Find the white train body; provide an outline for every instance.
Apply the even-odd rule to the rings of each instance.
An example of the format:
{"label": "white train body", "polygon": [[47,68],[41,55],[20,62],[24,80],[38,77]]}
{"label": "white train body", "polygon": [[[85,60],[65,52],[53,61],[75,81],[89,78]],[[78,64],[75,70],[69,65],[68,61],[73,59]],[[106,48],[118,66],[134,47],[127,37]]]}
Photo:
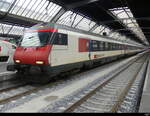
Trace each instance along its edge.
{"label": "white train body", "polygon": [[[79,39],[97,40],[98,41],[105,42],[116,43],[128,46],[129,44],[125,43],[118,42],[118,41],[111,40],[105,39],[107,38],[100,36],[102,37],[96,37],[91,35],[81,34],[79,33],[66,30],[61,30],[61,29],[57,31],[59,32],[57,33],[61,33],[69,35],[68,36],[68,45],[53,45],[51,55],[49,57],[49,62],[51,62],[51,66],[57,66],[62,65],[69,64],[77,62],[81,62],[88,61],[89,59],[89,52],[79,52],[80,47],[79,44]],[[124,49],[120,50],[108,50],[110,51],[104,50],[105,51],[101,50],[101,51],[90,52],[91,58],[90,56],[90,60],[94,60],[99,59],[121,55],[130,54],[140,51],[142,49],[134,49],[136,50],[130,49]],[[97,57],[93,57],[96,55],[97,55]],[[129,45],[131,46],[133,46],[133,45]]]}
{"label": "white train body", "polygon": [[13,44],[6,41],[0,40],[0,62],[5,61],[13,62],[13,57],[16,46],[16,45]]}

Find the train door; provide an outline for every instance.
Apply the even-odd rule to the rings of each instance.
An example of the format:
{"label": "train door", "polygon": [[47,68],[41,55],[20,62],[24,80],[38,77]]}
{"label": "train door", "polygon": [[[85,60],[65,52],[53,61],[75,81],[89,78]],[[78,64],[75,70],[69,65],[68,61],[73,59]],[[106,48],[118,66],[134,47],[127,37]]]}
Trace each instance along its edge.
{"label": "train door", "polygon": [[90,40],[89,43],[89,60],[91,60],[91,56],[92,48],[92,40]]}
{"label": "train door", "polygon": [[88,57],[88,60],[92,59],[91,58],[90,47],[91,49],[91,40],[83,38],[80,38],[79,41],[79,52],[82,52],[87,53]]}

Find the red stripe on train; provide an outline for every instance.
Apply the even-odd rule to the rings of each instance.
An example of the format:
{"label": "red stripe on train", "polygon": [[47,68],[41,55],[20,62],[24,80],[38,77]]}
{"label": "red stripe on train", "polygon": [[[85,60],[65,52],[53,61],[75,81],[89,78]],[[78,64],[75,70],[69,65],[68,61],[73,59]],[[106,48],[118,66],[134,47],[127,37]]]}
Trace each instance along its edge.
{"label": "red stripe on train", "polygon": [[28,30],[24,32],[38,32],[45,31],[58,32],[58,29],[38,29],[34,30]]}

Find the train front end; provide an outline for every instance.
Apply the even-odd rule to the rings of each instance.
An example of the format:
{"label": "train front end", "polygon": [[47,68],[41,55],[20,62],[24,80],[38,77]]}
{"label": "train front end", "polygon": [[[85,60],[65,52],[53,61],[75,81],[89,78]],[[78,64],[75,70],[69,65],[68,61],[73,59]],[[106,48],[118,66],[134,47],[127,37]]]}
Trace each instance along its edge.
{"label": "train front end", "polygon": [[16,71],[20,73],[35,74],[40,74],[49,73],[50,63],[50,55],[52,48],[52,44],[51,44],[54,33],[58,30],[57,29],[53,29],[49,28],[51,29],[31,29],[25,32],[14,54],[14,58],[13,58],[15,63],[16,64],[7,66],[7,70],[9,71],[13,71],[18,70]]}

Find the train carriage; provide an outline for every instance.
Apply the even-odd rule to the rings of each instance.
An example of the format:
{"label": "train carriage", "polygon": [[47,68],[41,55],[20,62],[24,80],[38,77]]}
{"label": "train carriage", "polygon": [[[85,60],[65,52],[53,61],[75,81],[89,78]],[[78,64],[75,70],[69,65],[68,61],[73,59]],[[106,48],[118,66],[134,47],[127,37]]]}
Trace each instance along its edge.
{"label": "train carriage", "polygon": [[16,70],[21,73],[25,73],[26,72],[30,75],[37,75],[35,74],[47,75],[49,75],[43,78],[51,78],[63,72],[72,71],[70,70],[79,69],[85,67],[91,67],[95,64],[99,64],[113,60],[128,54],[134,54],[140,51],[142,48],[126,43],[119,42],[114,40],[111,40],[112,38],[91,33],[61,25],[57,24],[51,24],[53,23],[49,24],[43,24],[35,25],[25,32],[20,43],[15,52],[14,56],[14,60],[15,64],[13,65],[8,65],[7,68],[8,71],[12,71]]}
{"label": "train carriage", "polygon": [[16,49],[16,45],[13,44],[9,42],[2,40],[0,40],[0,62],[7,62],[5,61],[13,62],[12,60],[13,58],[12,59],[15,49]]}

